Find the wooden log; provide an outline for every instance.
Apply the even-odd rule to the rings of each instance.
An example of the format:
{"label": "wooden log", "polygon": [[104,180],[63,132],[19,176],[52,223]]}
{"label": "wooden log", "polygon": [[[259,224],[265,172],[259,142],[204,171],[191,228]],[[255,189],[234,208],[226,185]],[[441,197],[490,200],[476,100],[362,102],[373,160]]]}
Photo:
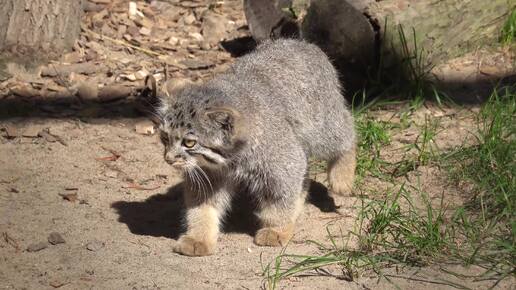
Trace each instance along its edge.
{"label": "wooden log", "polygon": [[295,22],[286,11],[292,4],[292,0],[244,0],[244,10],[250,31],[254,39],[259,42],[266,39],[284,36],[298,36],[298,29]]}
{"label": "wooden log", "polygon": [[[516,0],[429,0],[387,0],[371,3],[364,11],[378,28],[387,53],[391,55],[415,55],[422,52],[422,57],[427,65],[437,65],[449,59],[464,55],[484,45],[489,45],[496,42],[499,37],[503,25],[509,15],[516,7]],[[402,43],[401,28],[405,36],[406,48]]]}
{"label": "wooden log", "polygon": [[363,86],[369,72],[375,67],[376,54],[375,32],[371,24],[365,16],[356,8],[360,3],[356,0],[353,5],[345,1],[333,0],[318,0],[311,3],[307,12],[303,20],[301,29],[303,37],[310,42],[316,43],[329,56],[333,63],[339,71],[346,90],[351,91],[356,91]]}
{"label": "wooden log", "polygon": [[[292,0],[291,7],[296,6],[296,2],[304,2],[308,10],[295,13],[305,18],[297,20],[304,38],[319,45],[334,61],[348,87],[352,90],[361,86],[360,79],[364,79],[367,74],[375,70],[381,58],[383,66],[395,66],[408,59],[421,68],[426,68],[440,64],[452,58],[464,55],[484,45],[496,43],[503,25],[509,15],[516,7],[516,0],[385,0],[381,1],[367,0]],[[276,17],[274,24],[267,24],[267,17],[263,17],[261,23],[255,22],[252,31],[264,30],[279,24]],[[255,4],[245,6],[247,16],[256,5],[269,0],[246,0]],[[260,12],[256,10],[255,18],[259,18]],[[265,35],[271,31],[260,34],[262,39]]]}
{"label": "wooden log", "polygon": [[59,57],[66,50],[72,47],[80,32],[80,23],[82,11],[82,7],[81,0],[74,1],[64,0],[0,0],[0,53],[16,56],[24,56],[32,60],[39,58],[45,59]]}

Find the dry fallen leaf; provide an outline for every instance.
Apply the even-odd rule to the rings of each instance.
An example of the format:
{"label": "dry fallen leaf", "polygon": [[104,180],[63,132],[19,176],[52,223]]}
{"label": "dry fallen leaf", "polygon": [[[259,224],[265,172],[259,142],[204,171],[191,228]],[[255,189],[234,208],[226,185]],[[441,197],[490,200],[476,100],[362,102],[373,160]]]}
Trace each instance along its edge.
{"label": "dry fallen leaf", "polygon": [[77,201],[78,197],[78,195],[75,191],[74,193],[59,193],[59,194],[63,199],[68,201],[73,202]]}
{"label": "dry fallen leaf", "polygon": [[49,283],[50,286],[54,288],[59,288],[69,283],[65,282],[55,281],[53,281]]}
{"label": "dry fallen leaf", "polygon": [[134,183],[130,183],[126,186],[123,186],[124,189],[129,189],[144,190],[148,191],[155,190],[159,188],[160,188],[160,186],[150,187],[144,187],[138,184]]}
{"label": "dry fallen leaf", "polygon": [[102,147],[102,149],[111,153],[113,155],[109,156],[108,156],[96,158],[94,159],[101,161],[115,161],[122,156],[121,155],[121,154],[114,150],[108,148]]}

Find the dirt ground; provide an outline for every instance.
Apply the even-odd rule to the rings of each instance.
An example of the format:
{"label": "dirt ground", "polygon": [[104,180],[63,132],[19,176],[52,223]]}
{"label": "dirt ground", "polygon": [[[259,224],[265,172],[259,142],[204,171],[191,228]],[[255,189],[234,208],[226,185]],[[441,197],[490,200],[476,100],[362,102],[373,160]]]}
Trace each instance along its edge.
{"label": "dirt ground", "polygon": [[[127,1],[113,1],[112,5],[96,10],[100,4],[94,4],[84,18],[85,25],[93,34],[84,29],[75,51],[62,57],[62,64],[92,63],[98,70],[92,73],[76,72],[46,76],[14,67],[10,77],[0,82],[0,235],[0,289],[255,289],[266,286],[262,270],[282,249],[257,247],[252,241],[253,224],[244,201],[237,201],[235,212],[227,221],[215,255],[207,257],[185,257],[172,252],[172,248],[181,231],[182,203],[180,177],[162,158],[162,147],[156,134],[143,134],[137,129],[150,123],[138,110],[139,106],[132,93],[108,101],[100,97],[103,88],[119,84],[133,92],[141,86],[144,73],[150,72],[159,77],[186,77],[195,81],[206,78],[227,68],[236,56],[219,44],[210,43],[203,26],[209,1],[156,1],[151,5],[138,1],[138,9],[146,16],[137,21],[130,17]],[[450,281],[476,289],[484,289],[492,285],[493,281],[477,281],[444,274],[437,265],[419,269],[385,269],[394,284],[369,273],[352,282],[341,280],[338,268],[329,268],[329,274],[315,272],[281,281],[280,289],[450,289],[449,284],[438,281]],[[326,195],[324,174],[314,172],[310,175],[314,181],[312,196],[299,220],[296,233],[286,252],[294,254],[321,254],[309,239],[328,244],[327,227],[336,232],[352,229],[356,216],[356,196],[337,200],[342,205],[338,212],[328,210],[332,204]],[[459,145],[474,128],[473,114],[479,107],[441,109],[424,106],[413,115],[414,126],[394,136],[392,144],[381,151],[395,160],[403,144],[413,142],[417,135],[417,128],[427,116],[440,119],[441,132],[436,142],[441,147]],[[219,21],[224,22],[221,37],[229,40],[248,36],[240,1],[228,0],[213,5]],[[452,200],[462,200],[461,193],[451,189],[434,168],[420,168],[419,181],[425,190],[437,195],[444,193]],[[373,112],[378,119],[395,119],[400,107]],[[466,275],[480,273],[480,268],[450,265],[446,268]],[[151,53],[108,40],[99,34],[121,40],[157,53]],[[515,289],[513,278],[502,281],[497,287],[503,289]],[[235,42],[237,52],[247,48],[248,42]],[[382,189],[382,184],[370,183],[369,188]],[[84,92],[93,86],[98,90],[97,94]]]}

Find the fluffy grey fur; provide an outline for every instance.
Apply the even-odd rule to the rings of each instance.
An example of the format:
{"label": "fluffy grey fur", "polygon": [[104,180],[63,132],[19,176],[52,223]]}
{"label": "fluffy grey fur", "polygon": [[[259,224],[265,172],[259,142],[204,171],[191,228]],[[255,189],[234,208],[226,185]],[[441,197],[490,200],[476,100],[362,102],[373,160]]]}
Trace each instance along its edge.
{"label": "fluffy grey fur", "polygon": [[[184,171],[186,182],[189,186],[187,208],[193,208],[208,204],[216,209],[218,219],[222,217],[233,194],[244,188],[253,196],[258,204],[258,215],[263,221],[263,226],[274,227],[293,222],[297,215],[296,200],[304,197],[304,182],[307,171],[307,161],[309,156],[330,161],[337,159],[342,155],[354,150],[355,139],[353,120],[342,95],[336,71],[326,56],[317,46],[302,41],[285,39],[261,44],[255,51],[238,59],[228,71],[201,85],[188,85],[172,94],[171,98],[163,98],[159,112],[162,122],[160,129],[165,147],[165,160]],[[195,221],[188,220],[189,232],[194,226]],[[273,212],[261,215],[260,211]],[[195,241],[201,238],[191,236]],[[183,254],[190,254],[180,249]]]}

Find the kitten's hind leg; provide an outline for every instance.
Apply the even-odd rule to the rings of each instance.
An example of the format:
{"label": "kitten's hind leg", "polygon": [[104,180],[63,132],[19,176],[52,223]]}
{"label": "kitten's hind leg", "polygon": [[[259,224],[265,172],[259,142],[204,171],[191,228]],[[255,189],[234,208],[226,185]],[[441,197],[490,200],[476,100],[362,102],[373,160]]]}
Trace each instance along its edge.
{"label": "kitten's hind leg", "polygon": [[351,194],[355,174],[356,160],[356,146],[354,146],[349,150],[341,152],[338,156],[328,162],[328,174],[329,188],[331,192],[338,195],[342,195]]}
{"label": "kitten's hind leg", "polygon": [[306,190],[294,197],[290,202],[279,201],[273,202],[269,201],[265,202],[260,206],[261,208],[257,215],[260,220],[262,228],[258,230],[253,241],[258,245],[263,246],[285,246],[292,237],[296,220],[303,208],[306,197]]}
{"label": "kitten's hind leg", "polygon": [[187,232],[179,238],[174,247],[174,251],[181,254],[191,256],[202,256],[211,255],[214,253],[218,236],[220,224],[220,220],[229,205],[229,196],[228,192],[220,190],[206,200],[199,201],[194,193],[189,192],[185,192],[186,217],[187,227]]}

